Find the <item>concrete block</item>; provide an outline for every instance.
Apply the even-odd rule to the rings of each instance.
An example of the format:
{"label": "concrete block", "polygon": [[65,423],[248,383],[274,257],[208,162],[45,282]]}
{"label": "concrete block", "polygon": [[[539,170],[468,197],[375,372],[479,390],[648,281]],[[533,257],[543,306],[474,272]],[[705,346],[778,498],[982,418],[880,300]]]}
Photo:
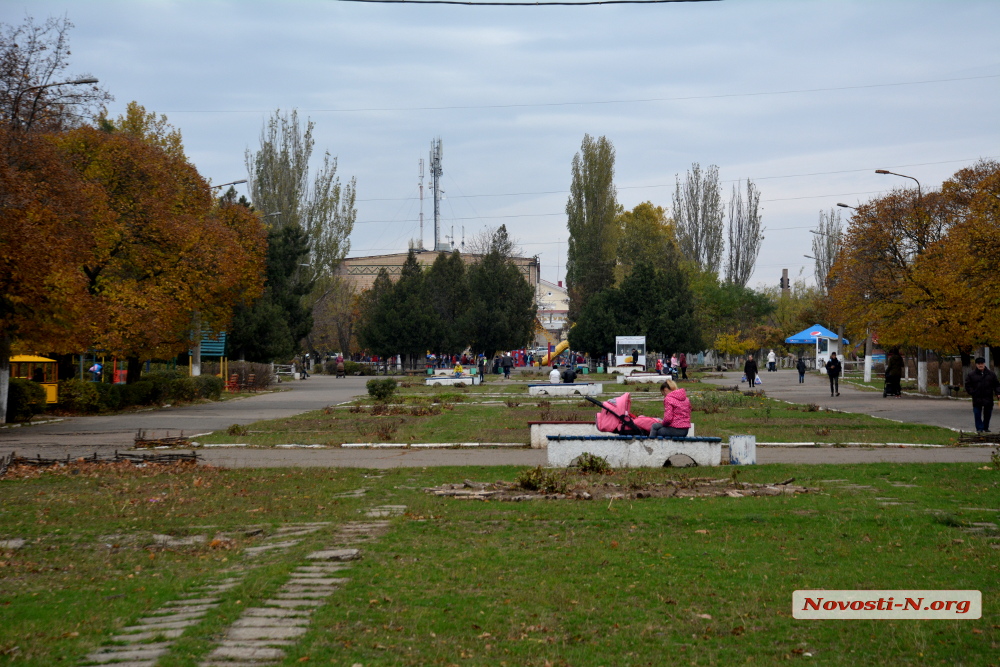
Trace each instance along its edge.
{"label": "concrete block", "polygon": [[560,384],[534,384],[528,386],[528,390],[529,396],[596,396],[603,392],[603,384],[599,383],[572,383],[570,384],[562,383]]}
{"label": "concrete block", "polygon": [[721,464],[721,440],[716,438],[675,439],[603,435],[605,436],[576,437],[550,436],[547,450],[549,466],[567,467],[580,455],[587,453],[604,458],[613,468],[647,467],[662,467],[668,458],[677,454],[688,455],[698,466],[717,466]]}

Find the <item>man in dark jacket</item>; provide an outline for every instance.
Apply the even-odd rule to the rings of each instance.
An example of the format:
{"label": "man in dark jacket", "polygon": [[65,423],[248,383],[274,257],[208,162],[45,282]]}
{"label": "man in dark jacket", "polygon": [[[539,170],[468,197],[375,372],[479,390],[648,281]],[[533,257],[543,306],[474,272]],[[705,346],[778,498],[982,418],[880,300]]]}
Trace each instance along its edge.
{"label": "man in dark jacket", "polygon": [[513,358],[509,354],[505,354],[502,358],[500,362],[501,367],[502,367],[505,379],[509,379],[510,377],[511,370],[514,365]]}
{"label": "man in dark jacket", "polygon": [[994,395],[1000,396],[1000,382],[994,372],[986,368],[984,357],[978,357],[975,361],[975,368],[968,375],[965,382],[965,388],[972,398],[975,424],[977,433],[990,433],[989,427],[993,406]]}
{"label": "man in dark jacket", "polygon": [[830,381],[831,391],[831,396],[839,396],[839,377],[841,373],[842,366],[835,352],[831,352],[831,356],[825,366]]}
{"label": "man in dark jacket", "polygon": [[744,366],[744,373],[751,389],[755,388],[755,383],[758,372],[758,368],[756,363],[752,354],[748,355],[748,356]]}
{"label": "man in dark jacket", "polygon": [[569,364],[566,368],[561,374],[561,378],[563,383],[571,384],[574,383],[577,377],[577,374],[573,365]]}

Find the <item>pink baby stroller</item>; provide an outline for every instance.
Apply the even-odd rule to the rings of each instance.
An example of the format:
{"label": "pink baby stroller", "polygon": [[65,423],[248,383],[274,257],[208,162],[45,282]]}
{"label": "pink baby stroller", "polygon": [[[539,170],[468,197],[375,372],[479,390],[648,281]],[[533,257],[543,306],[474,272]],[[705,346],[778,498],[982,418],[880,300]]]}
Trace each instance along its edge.
{"label": "pink baby stroller", "polygon": [[648,435],[651,427],[657,420],[647,416],[638,416],[630,414],[631,394],[627,392],[602,403],[589,396],[584,398],[602,409],[596,416],[596,425],[599,431],[621,435]]}

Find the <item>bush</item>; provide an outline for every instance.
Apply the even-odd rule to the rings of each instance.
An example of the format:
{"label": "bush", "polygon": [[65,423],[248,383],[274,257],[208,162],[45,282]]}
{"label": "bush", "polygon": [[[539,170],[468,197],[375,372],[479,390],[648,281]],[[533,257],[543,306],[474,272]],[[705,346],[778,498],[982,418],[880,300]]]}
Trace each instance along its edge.
{"label": "bush", "polygon": [[222,378],[211,375],[202,375],[194,379],[197,385],[199,397],[208,399],[217,400],[221,397],[221,394],[225,386],[225,383]]}
{"label": "bush", "polygon": [[366,385],[369,396],[378,401],[386,401],[393,396],[396,390],[397,386],[396,380],[392,378],[387,378],[383,379],[374,379],[367,381]]}
{"label": "bush", "polygon": [[612,468],[606,459],[588,452],[584,452],[571,463],[580,469],[581,473],[602,474],[607,474],[611,472]]}
{"label": "bush", "polygon": [[45,389],[38,383],[22,378],[11,378],[9,381],[7,411],[7,419],[11,422],[29,421],[35,414],[43,412],[46,407],[46,396]]}
{"label": "bush", "polygon": [[138,405],[146,405],[153,402],[152,397],[156,389],[154,383],[146,380],[141,380],[132,384],[116,385],[120,398],[118,407],[123,408]]}
{"label": "bush", "polygon": [[524,470],[515,477],[515,485],[526,490],[533,491],[540,491],[548,493],[565,493],[567,489],[567,482],[553,471],[548,471],[539,466],[535,468]]}
{"label": "bush", "polygon": [[102,383],[92,383],[98,395],[99,410],[117,410],[120,406],[120,393],[117,389],[118,385],[100,382]]}
{"label": "bush", "polygon": [[100,402],[96,383],[78,379],[69,379],[59,383],[59,391],[60,405],[69,411],[86,413],[100,411]]}
{"label": "bush", "polygon": [[168,387],[169,397],[172,400],[185,401],[193,401],[199,397],[199,386],[197,382],[197,378],[189,377],[184,377],[171,381]]}
{"label": "bush", "polygon": [[163,370],[159,371],[153,371],[146,373],[141,376],[140,382],[149,382],[152,388],[151,392],[147,399],[142,403],[161,403],[174,398],[173,394],[174,384],[177,380],[186,379],[186,373],[178,370]]}
{"label": "bush", "polygon": [[371,367],[368,365],[345,360],[345,373],[348,375],[353,375],[366,376],[375,374]]}

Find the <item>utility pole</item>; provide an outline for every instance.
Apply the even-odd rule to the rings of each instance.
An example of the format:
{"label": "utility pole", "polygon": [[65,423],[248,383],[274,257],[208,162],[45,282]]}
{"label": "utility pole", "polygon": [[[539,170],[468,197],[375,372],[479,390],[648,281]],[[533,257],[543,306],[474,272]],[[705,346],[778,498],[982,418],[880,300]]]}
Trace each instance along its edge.
{"label": "utility pole", "polygon": [[422,251],[424,248],[423,242],[424,236],[424,225],[423,202],[424,174],[424,159],[419,159],[419,191],[420,209],[419,213],[420,231],[420,240],[419,247]]}
{"label": "utility pole", "polygon": [[442,142],[440,138],[431,141],[430,164],[434,202],[434,251],[446,251],[449,249],[441,242],[440,227],[440,198],[441,194],[440,179],[443,172],[442,167]]}

